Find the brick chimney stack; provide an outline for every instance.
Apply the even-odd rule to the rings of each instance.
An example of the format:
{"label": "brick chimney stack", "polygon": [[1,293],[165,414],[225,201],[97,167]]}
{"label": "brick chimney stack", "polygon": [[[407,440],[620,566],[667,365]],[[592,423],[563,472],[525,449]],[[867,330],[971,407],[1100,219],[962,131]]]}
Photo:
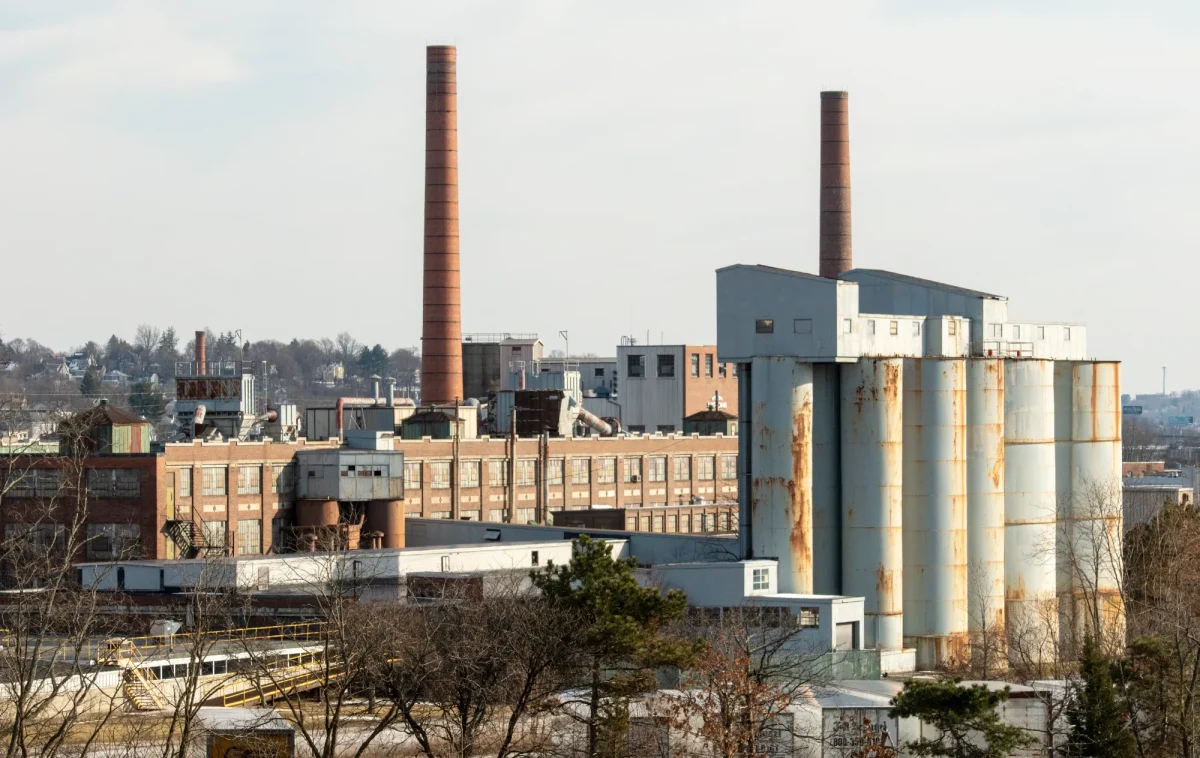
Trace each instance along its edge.
{"label": "brick chimney stack", "polygon": [[424,268],[421,396],[423,404],[443,404],[455,402],[463,396],[460,280],[457,125],[456,48],[452,46],[428,46],[427,51],[427,83],[424,235]]}
{"label": "brick chimney stack", "polygon": [[850,157],[848,115],[848,93],[844,91],[821,91],[821,130],[819,275],[823,277],[835,278],[852,268]]}

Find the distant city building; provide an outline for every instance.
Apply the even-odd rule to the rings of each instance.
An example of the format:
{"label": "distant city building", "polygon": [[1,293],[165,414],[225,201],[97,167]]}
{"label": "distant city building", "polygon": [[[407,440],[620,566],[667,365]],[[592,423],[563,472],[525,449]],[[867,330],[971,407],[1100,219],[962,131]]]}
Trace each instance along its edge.
{"label": "distant city building", "polygon": [[684,418],[706,410],[715,393],[719,393],[730,413],[736,413],[738,393],[736,371],[733,365],[717,362],[716,347],[711,345],[632,345],[619,345],[617,358],[618,370],[623,372],[619,378],[617,395],[622,409],[621,420],[624,429],[631,432],[668,433],[682,431]]}

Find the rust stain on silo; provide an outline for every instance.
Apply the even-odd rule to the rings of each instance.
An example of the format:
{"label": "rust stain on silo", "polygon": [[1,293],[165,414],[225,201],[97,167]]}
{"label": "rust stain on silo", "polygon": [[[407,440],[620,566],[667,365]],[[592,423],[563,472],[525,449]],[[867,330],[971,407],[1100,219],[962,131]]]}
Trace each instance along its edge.
{"label": "rust stain on silo", "polygon": [[793,567],[798,567],[802,577],[802,583],[808,587],[802,591],[811,592],[812,570],[812,511],[811,490],[812,474],[810,465],[812,430],[812,397],[806,397],[800,406],[793,411],[791,445],[793,472],[788,486],[792,510],[792,521],[790,539]]}
{"label": "rust stain on silo", "polygon": [[427,73],[424,238],[424,271],[421,384],[422,403],[430,404],[450,403],[463,398],[460,278],[456,50],[454,46],[428,46],[427,51]]}
{"label": "rust stain on silo", "polygon": [[852,268],[851,201],[848,110],[848,93],[844,91],[827,91],[821,93],[821,126],[819,251],[820,259],[819,272],[822,277],[835,278]]}

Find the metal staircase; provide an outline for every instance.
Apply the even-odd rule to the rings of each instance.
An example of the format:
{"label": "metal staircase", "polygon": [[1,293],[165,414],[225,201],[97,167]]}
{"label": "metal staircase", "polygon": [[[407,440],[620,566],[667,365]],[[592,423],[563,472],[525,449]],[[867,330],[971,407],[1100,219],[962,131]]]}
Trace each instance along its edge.
{"label": "metal staircase", "polygon": [[179,547],[181,558],[193,558],[199,556],[203,540],[202,533],[191,520],[173,520],[166,523],[165,532],[175,543]]}
{"label": "metal staircase", "polygon": [[167,707],[148,678],[154,675],[147,670],[132,666],[124,670],[123,677],[123,692],[136,711],[148,711],[163,710]]}

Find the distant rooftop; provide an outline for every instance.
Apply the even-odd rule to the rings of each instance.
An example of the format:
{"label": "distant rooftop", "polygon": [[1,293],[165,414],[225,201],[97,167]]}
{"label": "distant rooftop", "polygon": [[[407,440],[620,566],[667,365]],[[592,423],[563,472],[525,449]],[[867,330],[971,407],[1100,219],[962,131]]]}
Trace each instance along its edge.
{"label": "distant rooftop", "polygon": [[1005,297],[972,289],[957,286],[904,274],[877,269],[863,269],[855,268],[842,275],[842,279],[852,281],[851,276],[856,273],[864,273],[922,286],[934,288],[972,297],[1000,300],[1008,300]]}

